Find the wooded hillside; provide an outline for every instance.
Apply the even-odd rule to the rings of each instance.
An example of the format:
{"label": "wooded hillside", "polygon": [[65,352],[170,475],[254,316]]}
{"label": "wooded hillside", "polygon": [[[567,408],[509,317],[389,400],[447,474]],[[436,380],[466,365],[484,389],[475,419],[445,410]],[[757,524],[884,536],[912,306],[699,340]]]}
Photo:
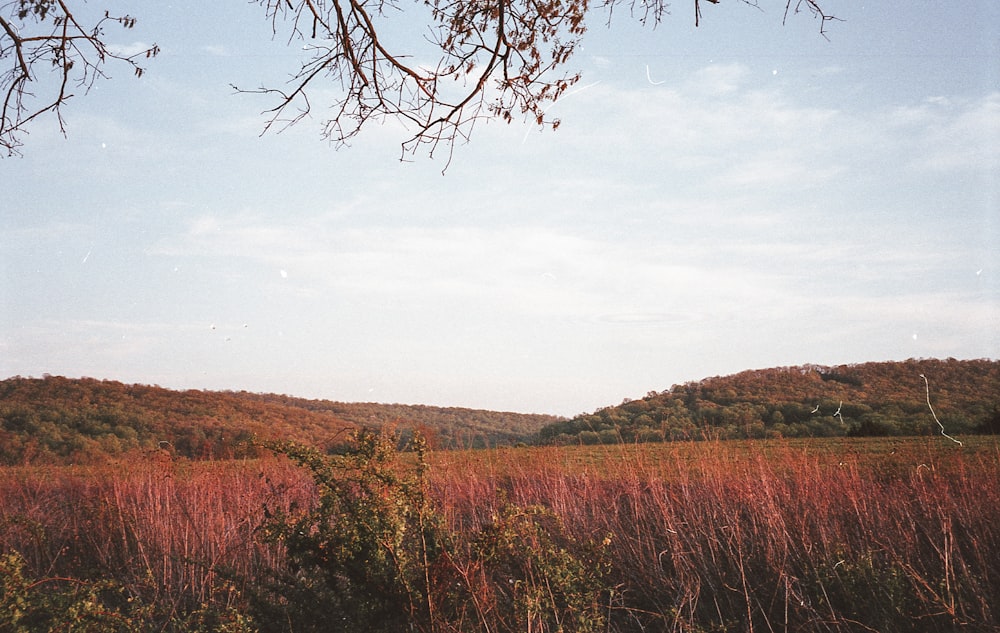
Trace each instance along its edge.
{"label": "wooded hillside", "polygon": [[282,395],[241,392],[232,395],[256,401],[279,404],[337,417],[358,426],[380,428],[390,425],[400,425],[405,428],[418,428],[432,446],[449,448],[462,447],[476,447],[513,444],[531,438],[541,427],[566,419],[559,416],[540,414],[528,414],[465,408],[416,405],[372,403],[349,403],[324,400],[311,400]]}
{"label": "wooded hillside", "polygon": [[[582,443],[586,444],[714,438],[814,437],[856,435],[922,435],[942,432],[934,413],[949,434],[1000,432],[1000,362],[991,360],[910,360],[899,362],[885,362],[829,367],[814,365],[755,370],[678,385],[660,393],[650,392],[646,397],[546,426],[538,435],[539,443]],[[933,411],[928,405],[928,390]]]}
{"label": "wooded hillside", "polygon": [[940,423],[948,434],[1000,433],[1000,361],[947,359],[857,364],[832,367],[809,365],[750,371],[688,383],[570,419],[552,416],[418,405],[347,403],[243,392],[176,391],[158,387],[92,379],[14,377],[0,382],[0,465],[42,461],[90,462],[138,449],[164,450],[194,459],[227,458],[247,454],[249,437],[288,439],[330,450],[343,442],[351,429],[397,425],[404,433],[417,428],[435,446],[446,448],[522,443],[587,444],[716,438],[813,437],[859,435],[915,435],[941,433]]}
{"label": "wooded hillside", "polygon": [[441,446],[470,446],[509,444],[524,439],[559,417],[440,407],[341,403],[244,392],[176,391],[154,386],[124,384],[120,382],[47,376],[41,379],[16,377],[0,382],[0,465],[40,461],[95,461],[136,449],[160,449],[195,459],[227,458],[246,454],[249,437],[286,439],[330,449],[343,442],[349,431],[361,426],[380,427],[395,424],[404,430],[418,427],[433,442]]}

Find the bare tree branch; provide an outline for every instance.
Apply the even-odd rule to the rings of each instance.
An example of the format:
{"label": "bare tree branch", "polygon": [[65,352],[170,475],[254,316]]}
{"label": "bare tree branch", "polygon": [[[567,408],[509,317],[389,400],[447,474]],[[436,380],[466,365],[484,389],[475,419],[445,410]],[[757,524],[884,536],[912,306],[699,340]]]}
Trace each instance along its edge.
{"label": "bare tree branch", "polygon": [[[160,51],[155,45],[132,55],[121,54],[112,50],[104,40],[104,27],[111,22],[125,29],[133,28],[137,20],[130,16],[112,16],[106,12],[87,26],[80,22],[64,0],[18,0],[0,4],[0,88],[3,98],[0,108],[0,147],[9,155],[18,154],[28,124],[45,113],[55,113],[61,132],[66,133],[61,108],[72,97],[74,88],[81,88],[85,94],[99,78],[107,78],[103,68],[110,59],[130,66],[137,77],[145,71],[139,64],[140,60],[153,57]],[[59,80],[52,82],[45,76],[54,70]]]}
{"label": "bare tree branch", "polygon": [[412,133],[402,144],[402,157],[424,148],[432,155],[442,146],[451,152],[455,143],[468,139],[475,124],[484,117],[509,121],[521,114],[541,125],[557,126],[544,117],[545,104],[558,98],[579,76],[552,72],[566,63],[583,34],[587,0],[426,0],[412,9],[428,11],[430,52],[395,50],[379,36],[388,14],[399,10],[391,0],[261,0],[277,33],[287,30],[289,40],[306,39],[312,57],[303,63],[287,89],[261,88],[244,91],[278,96],[278,104],[266,112],[270,118],[265,129],[292,124],[312,111],[306,92],[321,80],[339,84],[341,91],[324,122],[324,137],[338,145],[346,144],[370,121],[400,120]]}
{"label": "bare tree branch", "polygon": [[[545,109],[579,80],[579,74],[565,70],[586,29],[589,0],[414,0],[403,8],[400,0],[253,0],[263,8],[275,34],[290,43],[301,40],[307,56],[285,87],[233,88],[237,91],[275,97],[262,132],[280,131],[313,113],[309,92],[332,86],[337,91],[323,117],[323,136],[338,146],[345,145],[371,123],[401,122],[409,132],[401,145],[401,159],[424,150],[432,156],[443,148],[450,158],[456,143],[468,141],[476,124],[483,119],[527,119],[542,127],[558,128],[559,121],[547,118]],[[116,54],[105,44],[103,28],[109,22],[129,30],[136,22],[131,16],[113,17],[106,13],[89,29],[78,21],[64,0],[0,0],[0,90],[3,94],[0,146],[15,154],[28,122],[53,111],[63,132],[62,105],[73,96],[73,88],[90,89],[110,60],[126,63],[141,77],[140,60],[158,54],[156,45],[135,55]],[[617,7],[626,6],[633,19],[655,28],[669,11],[668,0],[603,0],[597,7],[606,11],[609,24]],[[392,43],[384,37],[393,18],[405,12],[410,25],[415,15],[425,18],[425,36]],[[827,23],[835,18],[823,12],[819,0],[786,0],[783,20],[796,13],[809,12],[820,19],[820,33],[825,37]],[[59,81],[45,83],[37,68],[46,65],[57,70]],[[702,20],[702,0],[693,0],[695,25]],[[758,0],[732,0],[756,7]],[[715,5],[722,0],[704,0]]]}
{"label": "bare tree branch", "polygon": [[783,20],[784,25],[787,21],[789,14],[796,14],[806,10],[815,17],[820,19],[820,25],[819,32],[825,38],[827,38],[826,29],[827,23],[833,21],[840,21],[838,17],[825,13],[820,4],[819,0],[786,0],[786,5]]}

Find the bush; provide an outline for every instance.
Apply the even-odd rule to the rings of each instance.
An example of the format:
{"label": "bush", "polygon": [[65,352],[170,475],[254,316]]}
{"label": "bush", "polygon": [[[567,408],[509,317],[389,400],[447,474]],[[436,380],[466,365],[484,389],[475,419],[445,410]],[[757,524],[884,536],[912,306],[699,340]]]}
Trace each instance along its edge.
{"label": "bush", "polygon": [[610,535],[599,548],[591,544],[581,544],[567,534],[560,519],[553,513],[540,506],[524,508],[508,505],[481,533],[475,544],[476,557],[486,571],[487,582],[480,593],[488,598],[489,607],[479,614],[494,623],[494,630],[521,631],[562,631],[595,632],[603,629],[602,607],[604,588],[603,580],[610,568],[602,551],[611,541]]}
{"label": "bush", "polygon": [[30,633],[64,631],[87,633],[126,632],[135,630],[135,623],[112,603],[124,601],[120,588],[110,581],[90,582],[66,578],[31,579],[25,572],[25,561],[16,551],[0,556],[0,630],[6,633]]}
{"label": "bush", "polygon": [[27,573],[25,560],[17,551],[0,555],[0,633],[132,633],[136,631],[148,631],[196,633],[255,633],[250,619],[233,609],[218,610],[204,605],[186,614],[163,612],[154,605],[144,605],[138,597],[126,595],[124,586],[115,580],[105,579],[95,581],[68,577],[52,577],[34,579]]}
{"label": "bush", "polygon": [[424,441],[415,435],[410,446],[414,459],[396,451],[397,439],[389,433],[357,432],[352,447],[340,455],[326,456],[313,449],[291,444],[267,444],[308,470],[319,494],[313,507],[285,512],[271,511],[265,537],[285,544],[289,567],[254,600],[256,619],[265,630],[406,632],[413,631],[523,631],[526,624],[534,631],[587,632],[597,630],[602,622],[600,607],[604,565],[600,547],[582,544],[567,535],[556,516],[540,508],[521,509],[511,504],[476,530],[460,534],[446,529],[444,516],[430,500]]}

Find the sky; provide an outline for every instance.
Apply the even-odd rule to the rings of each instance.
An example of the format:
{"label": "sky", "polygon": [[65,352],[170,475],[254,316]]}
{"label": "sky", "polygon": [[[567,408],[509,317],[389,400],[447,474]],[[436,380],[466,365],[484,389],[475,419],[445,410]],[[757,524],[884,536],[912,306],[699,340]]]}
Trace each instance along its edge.
{"label": "sky", "polygon": [[[281,85],[302,59],[301,42],[275,41],[260,7],[243,3],[119,3],[140,21],[132,31],[108,30],[108,39],[126,51],[156,42],[162,51],[138,80],[123,66],[65,107],[66,138],[50,117],[32,125],[20,157],[0,159],[0,375],[90,377],[182,389],[245,390],[344,401],[442,405],[571,416],[705,377],[778,366],[934,358],[1000,358],[1000,2],[973,0],[958,5],[928,1],[823,2],[837,18],[824,35],[808,13],[782,18],[784,1],[760,0],[760,10],[740,3],[704,4],[698,28],[689,2],[677,2],[659,27],[642,29],[620,10],[608,29],[599,10],[569,67],[582,73],[580,81],[548,111],[563,122],[555,133],[518,122],[481,124],[451,158],[399,160],[405,130],[392,122],[367,131],[338,150],[320,138],[324,86],[312,96],[316,114],[283,133],[262,135],[266,97],[234,94],[231,86]],[[401,33],[420,32],[419,15],[403,11],[393,18]]]}

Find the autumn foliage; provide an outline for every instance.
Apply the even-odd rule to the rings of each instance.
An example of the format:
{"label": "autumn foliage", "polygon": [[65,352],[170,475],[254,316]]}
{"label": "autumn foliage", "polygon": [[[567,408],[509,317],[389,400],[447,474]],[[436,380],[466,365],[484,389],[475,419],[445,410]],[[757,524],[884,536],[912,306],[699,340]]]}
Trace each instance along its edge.
{"label": "autumn foliage", "polygon": [[1000,362],[992,360],[939,360],[929,359],[836,366],[810,365],[757,370],[676,385],[662,392],[650,392],[646,397],[545,426],[537,435],[541,443],[566,444],[570,443],[599,444],[706,439],[930,435],[940,433],[943,425],[947,433],[997,433],[1000,429]]}
{"label": "autumn foliage", "polygon": [[509,444],[526,438],[544,425],[560,420],[554,416],[414,405],[335,402],[247,392],[174,391],[156,386],[128,385],[113,381],[46,376],[42,378],[15,377],[0,381],[0,464],[49,463],[99,463],[138,450],[165,450],[172,454],[193,459],[223,459],[253,455],[250,438],[292,440],[329,451],[346,442],[349,434],[362,426],[419,428],[432,445],[446,447]]}

